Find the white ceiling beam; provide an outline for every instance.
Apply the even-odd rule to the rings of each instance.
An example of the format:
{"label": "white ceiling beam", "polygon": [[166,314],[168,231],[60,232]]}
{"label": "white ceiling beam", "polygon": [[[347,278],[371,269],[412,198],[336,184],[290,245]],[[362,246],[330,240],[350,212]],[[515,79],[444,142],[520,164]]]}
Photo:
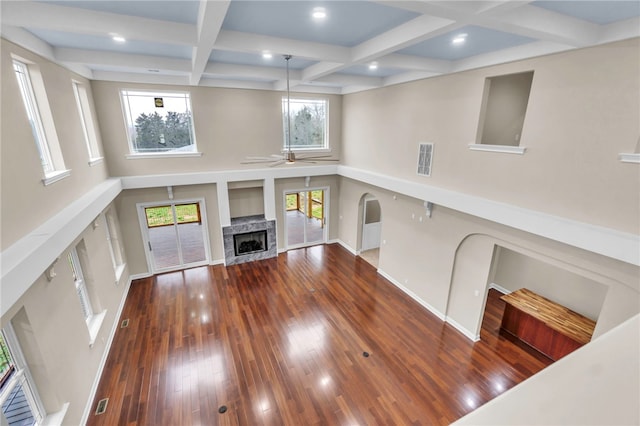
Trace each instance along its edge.
{"label": "white ceiling beam", "polygon": [[360,75],[344,74],[333,74],[314,80],[319,83],[328,83],[335,84],[343,86],[353,85],[366,86],[370,88],[373,87],[381,87],[383,84],[383,78],[379,77],[364,76]]}
{"label": "white ceiling beam", "polygon": [[139,68],[145,72],[152,69],[181,72],[191,72],[191,65],[189,60],[164,57],[142,55],[125,53],[98,51],[68,48],[54,48],[55,60],[62,62],[70,63],[100,65],[114,67]]}
{"label": "white ceiling beam", "polygon": [[310,66],[304,69],[302,75],[302,79],[305,81],[312,81],[327,75],[331,74],[347,67],[349,64],[343,63],[330,62],[324,61],[325,62],[320,62]]}
{"label": "white ceiling beam", "polygon": [[536,42],[518,46],[510,48],[478,55],[468,58],[454,61],[451,72],[457,72],[505,63],[546,55],[573,49],[573,46],[563,44],[547,42]]}
{"label": "white ceiling beam", "polygon": [[432,77],[437,76],[442,74],[426,71],[411,71],[387,77],[384,80],[384,86],[388,86],[418,80]]}
{"label": "white ceiling beam", "polygon": [[196,28],[192,25],[168,21],[163,21],[133,16],[88,10],[38,2],[22,1],[3,1],[1,21],[3,25],[9,25],[21,27],[44,29],[101,36],[107,36],[111,33],[116,33],[126,38],[136,40],[145,40],[160,43],[191,45],[196,45]]}
{"label": "white ceiling beam", "polygon": [[514,33],[520,35],[552,42],[572,45],[578,47],[586,46],[596,42],[599,37],[600,26],[592,23],[534,6],[525,5],[516,9],[503,10],[478,17],[476,23],[497,30]]}
{"label": "white ceiling beam", "polygon": [[198,40],[197,45],[193,48],[192,59],[192,65],[191,84],[196,85],[199,83],[212,51],[220,31],[230,3],[229,1],[213,1],[201,0],[199,9],[198,20]]}
{"label": "white ceiling beam", "polygon": [[242,89],[265,90],[272,90],[272,84],[269,82],[263,82],[243,80],[235,80],[231,78],[227,79],[208,78],[208,77],[203,75],[198,86]]}
{"label": "white ceiling beam", "polygon": [[602,27],[599,42],[602,43],[606,43],[626,39],[637,37],[640,37],[640,16],[616,23],[613,23]]}
{"label": "white ceiling beam", "polygon": [[395,51],[455,29],[459,28],[461,25],[452,20],[423,15],[396,27],[382,34],[372,38],[352,48],[352,54],[351,58],[353,63],[368,61],[391,52]]}
{"label": "white ceiling beam", "polygon": [[151,84],[172,85],[180,85],[185,86],[189,84],[189,76],[183,76],[167,75],[143,73],[121,72],[107,71],[93,70],[94,80],[105,81],[131,83]]}
{"label": "white ceiling beam", "polygon": [[290,54],[297,57],[313,60],[323,60],[337,62],[345,62],[349,60],[350,54],[350,49],[346,47],[281,38],[265,36],[257,34],[246,33],[234,31],[222,30],[218,36],[214,48],[229,51],[238,51],[248,53],[261,53],[266,50],[276,55]]}
{"label": "white ceiling beam", "polygon": [[[52,46],[24,29],[10,25],[6,25],[2,23],[0,35],[7,40],[16,44],[49,60],[54,61],[54,50]],[[6,3],[2,3],[3,10]]]}
{"label": "white ceiling beam", "polygon": [[[244,77],[245,78],[256,78],[266,80],[279,80],[283,78],[285,74],[284,70],[280,68],[268,67],[262,67],[254,66],[209,62],[203,73],[209,76],[215,75]],[[291,80],[299,80],[301,72],[297,70],[291,70],[290,72]]]}
{"label": "white ceiling beam", "polygon": [[443,73],[450,72],[452,68],[452,61],[434,59],[411,55],[399,54],[390,54],[376,59],[380,68],[394,68],[418,71],[428,71],[440,74]]}

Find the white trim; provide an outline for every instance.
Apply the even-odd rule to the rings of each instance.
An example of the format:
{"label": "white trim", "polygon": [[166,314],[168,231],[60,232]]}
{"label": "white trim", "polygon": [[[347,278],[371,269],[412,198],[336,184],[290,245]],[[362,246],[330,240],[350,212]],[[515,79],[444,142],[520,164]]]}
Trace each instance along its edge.
{"label": "white trim", "polygon": [[491,152],[504,153],[517,154],[522,155],[526,152],[526,147],[515,146],[501,145],[479,144],[472,144],[474,143],[468,145],[470,150]]}
{"label": "white trim", "polygon": [[118,285],[122,276],[122,275],[126,268],[126,263],[124,263],[122,264],[117,266],[115,272],[115,281],[116,285]]}
{"label": "white trim", "polygon": [[498,284],[491,282],[488,287],[490,289],[494,289],[504,294],[509,294],[513,291],[507,289],[503,287]]}
{"label": "white trim", "polygon": [[438,318],[443,321],[445,321],[445,315],[443,314],[434,307],[419,297],[412,291],[405,287],[392,277],[381,269],[378,269],[377,272],[406,294],[423,307]]}
{"label": "white trim", "polygon": [[129,276],[129,281],[134,281],[136,280],[148,278],[153,276],[153,274],[148,272],[144,272],[144,273],[133,274]]}
{"label": "white trim", "polygon": [[338,239],[336,240],[332,240],[331,243],[337,243],[347,250],[352,254],[355,256],[359,255],[357,254],[359,253],[345,242],[342,240]]}
{"label": "white trim", "polygon": [[458,331],[473,342],[476,342],[480,340],[480,336],[478,333],[477,335],[471,332],[464,327],[453,319],[453,318],[447,316],[444,321],[448,323],[452,326]]}
{"label": "white trim", "polygon": [[[134,275],[131,275],[128,280],[121,299],[118,309],[114,318],[110,333],[107,340],[92,386],[90,390],[87,402],[83,414],[81,424],[85,425],[92,410],[92,406],[103,371],[106,364],[112,343],[116,332],[119,327],[119,320],[124,308],[131,285],[132,281],[139,278],[134,278]],[[147,278],[146,277],[139,277],[141,278]]]}
{"label": "white trim", "polygon": [[47,414],[43,422],[43,426],[61,426],[63,423],[70,404],[69,402],[65,402],[59,411],[55,412],[56,413]]}
{"label": "white trim", "polygon": [[401,194],[422,200],[428,200],[434,204],[448,208],[533,234],[634,265],[640,266],[640,236],[566,218],[524,208],[510,204],[498,202],[468,194],[410,181],[350,167],[338,165],[338,175]]}
{"label": "white trim", "polygon": [[224,265],[225,261],[225,259],[214,259],[209,262],[209,265],[215,266],[216,265]]}
{"label": "white trim", "polygon": [[96,157],[98,158],[93,158],[88,161],[88,165],[92,167],[99,164],[103,163],[104,159],[104,157]]}
{"label": "white trim", "polygon": [[204,154],[201,152],[182,152],[178,153],[158,153],[150,154],[152,153],[138,154],[128,154],[124,157],[129,160],[136,159],[147,159],[170,158],[181,158],[196,157],[200,157]]}
{"label": "white trim", "polygon": [[70,169],[66,169],[66,170],[55,171],[47,174],[42,180],[43,184],[46,186],[50,185],[63,179],[71,175],[71,171]]}
{"label": "white trim", "polygon": [[116,197],[121,191],[120,179],[108,179],[71,203],[44,223],[0,253],[0,263],[2,267],[0,271],[0,315],[4,315],[42,274],[75,240]]}
{"label": "white trim", "polygon": [[619,156],[619,161],[626,163],[633,163],[640,164],[640,153],[620,153]]}
{"label": "white trim", "polygon": [[87,323],[89,331],[90,337],[89,346],[92,348],[98,335],[105,318],[107,311],[108,310],[104,310],[100,313],[96,314],[91,317]]}

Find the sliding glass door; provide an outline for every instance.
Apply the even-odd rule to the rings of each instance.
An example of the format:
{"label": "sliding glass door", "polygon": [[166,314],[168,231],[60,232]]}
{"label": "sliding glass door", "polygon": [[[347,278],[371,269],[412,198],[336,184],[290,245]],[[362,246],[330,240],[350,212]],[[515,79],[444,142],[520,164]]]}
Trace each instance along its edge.
{"label": "sliding glass door", "polygon": [[202,216],[203,201],[145,205],[138,205],[139,213],[147,255],[147,259],[151,270],[154,273],[207,264],[209,259],[206,226]]}
{"label": "sliding glass door", "polygon": [[327,211],[326,204],[328,189],[317,189],[313,190],[290,192],[285,193],[285,220],[286,224],[285,228],[287,248],[293,248],[323,243],[326,242],[326,235]]}

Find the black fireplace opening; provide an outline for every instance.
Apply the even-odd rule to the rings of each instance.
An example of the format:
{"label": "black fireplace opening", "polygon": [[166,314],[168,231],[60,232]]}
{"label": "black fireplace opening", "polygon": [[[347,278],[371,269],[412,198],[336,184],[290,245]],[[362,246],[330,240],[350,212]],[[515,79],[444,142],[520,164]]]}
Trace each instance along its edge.
{"label": "black fireplace opening", "polygon": [[246,255],[258,252],[267,251],[267,231],[265,230],[251,232],[233,235],[234,241],[234,248],[236,256]]}

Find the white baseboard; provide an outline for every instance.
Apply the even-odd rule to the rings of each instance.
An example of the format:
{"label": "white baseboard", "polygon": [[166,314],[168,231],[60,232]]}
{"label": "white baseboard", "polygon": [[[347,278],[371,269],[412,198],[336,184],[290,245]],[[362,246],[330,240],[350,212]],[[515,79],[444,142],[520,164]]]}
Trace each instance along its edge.
{"label": "white baseboard", "polygon": [[504,294],[508,294],[512,292],[511,290],[507,290],[507,289],[503,287],[498,284],[492,282],[492,283],[489,284],[489,289],[494,289]]}
{"label": "white baseboard", "polygon": [[452,326],[466,337],[474,342],[476,342],[480,340],[480,336],[479,334],[477,335],[471,332],[464,327],[460,324],[450,317],[446,317],[445,322],[449,323]]}
{"label": "white baseboard", "polygon": [[225,259],[215,259],[210,261],[209,265],[213,266],[222,264],[223,266],[225,263]]}
{"label": "white baseboard", "polygon": [[445,321],[445,315],[429,304],[423,300],[410,290],[405,287],[389,275],[382,270],[378,268],[378,273],[388,280],[398,288],[430,312],[439,318],[440,320]]}
{"label": "white baseboard", "polygon": [[346,249],[355,256],[359,255],[357,254],[359,253],[355,250],[353,248],[343,241],[339,239],[336,242]]}
{"label": "white baseboard", "polygon": [[92,409],[92,406],[103,371],[106,364],[112,343],[116,332],[119,327],[119,320],[125,305],[130,288],[133,280],[153,276],[150,274],[137,274],[129,276],[124,292],[114,319],[112,327],[102,356],[100,362],[94,381],[89,394],[89,397],[84,410],[81,424],[86,424]]}
{"label": "white baseboard", "polygon": [[129,277],[129,284],[127,285],[130,285],[132,281],[139,279],[141,279],[148,278],[153,276],[154,275],[148,272],[144,272],[146,273],[142,273],[131,275]]}

